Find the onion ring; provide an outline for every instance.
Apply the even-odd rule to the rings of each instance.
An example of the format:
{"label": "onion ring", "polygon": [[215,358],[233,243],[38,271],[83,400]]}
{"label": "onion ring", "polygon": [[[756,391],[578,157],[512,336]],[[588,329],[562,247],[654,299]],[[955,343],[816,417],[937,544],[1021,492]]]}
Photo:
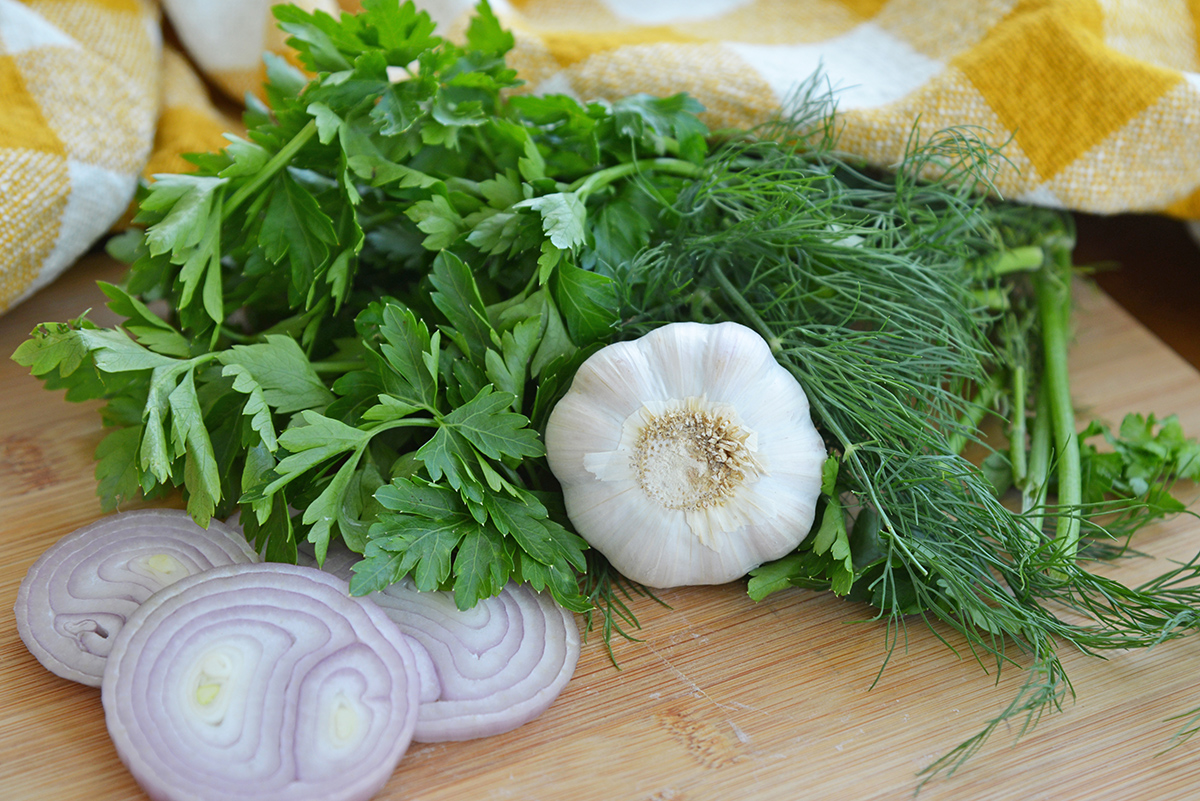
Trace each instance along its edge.
{"label": "onion ring", "polygon": [[[461,741],[510,731],[540,716],[552,704],[573,675],[580,652],[580,634],[573,616],[546,594],[538,593],[527,585],[509,582],[497,596],[481,599],[471,610],[458,610],[451,591],[418,591],[412,581],[407,578],[364,597],[375,602],[412,639],[421,678],[420,708],[413,738],[416,742]],[[360,556],[346,548],[330,547],[321,568],[348,581]],[[301,549],[300,559],[315,566],[315,558]]]}
{"label": "onion ring", "polygon": [[470,610],[457,609],[451,592],[421,592],[407,579],[368,596],[425,652],[417,654],[422,676],[421,703],[413,739],[419,743],[466,740],[508,732],[540,716],[553,703],[574,673],[580,650],[580,633],[572,615],[548,596],[536,592],[527,585],[509,582],[497,596],[481,600]]}
{"label": "onion ring", "polygon": [[349,596],[346,582],[313,568],[267,563],[217,568],[181,581],[155,594],[132,614],[114,642],[100,691],[108,726],[117,753],[145,791],[156,801],[301,801],[355,801],[369,798],[384,786],[408,746],[416,722],[418,678],[410,642],[377,606]]}
{"label": "onion ring", "polygon": [[129,615],[156,591],[184,577],[222,565],[258,562],[257,556],[241,534],[215,520],[203,529],[184,511],[173,509],[145,509],[110,515],[70,533],[48,548],[28,571],[19,588],[14,609],[19,635],[28,649],[51,673],[91,686],[99,686],[112,642]]}

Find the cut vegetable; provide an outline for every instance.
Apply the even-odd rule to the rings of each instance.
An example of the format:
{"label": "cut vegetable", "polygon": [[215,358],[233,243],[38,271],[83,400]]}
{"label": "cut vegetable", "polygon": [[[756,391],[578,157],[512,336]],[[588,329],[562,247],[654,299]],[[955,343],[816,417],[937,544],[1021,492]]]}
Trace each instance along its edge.
{"label": "cut vegetable", "polygon": [[[414,741],[431,742],[474,739],[510,731],[540,716],[552,704],[574,673],[580,649],[579,632],[573,617],[547,594],[539,594],[526,585],[508,583],[498,596],[482,600],[470,610],[458,610],[451,592],[419,592],[408,579],[369,596],[405,633],[422,646],[429,659],[422,676],[422,693]],[[428,670],[434,670],[433,681],[429,680]]]}
{"label": "cut vegetable", "polygon": [[182,580],[151,597],[129,619],[114,643],[101,689],[108,730],[120,757],[145,791],[157,801],[221,799],[350,801],[369,798],[384,786],[410,742],[416,721],[418,681],[414,656],[407,639],[378,607],[349,596],[346,582],[313,568],[267,563],[219,568]]}
{"label": "cut vegetable", "polygon": [[19,589],[14,610],[19,635],[32,654],[52,673],[91,686],[99,686],[112,643],[130,614],[154,592],[185,577],[219,566],[257,562],[258,557],[239,533],[213,519],[205,530],[179,509],[147,509],[114,514],[74,531],[54,544],[31,566]]}
{"label": "cut vegetable", "polygon": [[[580,635],[574,617],[547,594],[537,593],[528,586],[509,582],[497,596],[482,600],[469,610],[458,610],[452,592],[421,592],[408,578],[365,597],[374,602],[415,642],[414,649],[421,678],[420,706],[413,740],[420,742],[459,741],[508,732],[540,716],[553,703],[574,673],[580,650]],[[322,568],[348,580],[357,555],[344,548],[330,548]]]}

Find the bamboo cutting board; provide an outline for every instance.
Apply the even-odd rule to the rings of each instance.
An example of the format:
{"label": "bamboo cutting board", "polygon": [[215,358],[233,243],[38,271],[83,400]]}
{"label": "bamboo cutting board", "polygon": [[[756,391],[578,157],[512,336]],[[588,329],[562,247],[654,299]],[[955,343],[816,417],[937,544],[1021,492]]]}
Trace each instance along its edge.
{"label": "bamboo cutting board", "polygon": [[[475,742],[412,746],[379,799],[715,801],[719,799],[888,799],[910,797],[919,785],[918,772],[974,733],[1011,700],[1025,676],[1018,670],[988,673],[966,653],[955,654],[917,620],[905,631],[887,631],[866,608],[810,591],[788,590],[755,605],[739,585],[663,592],[665,607],[640,597],[631,604],[642,621],[641,641],[615,641],[616,670],[596,637],[586,640],[576,676],[544,717],[510,734]],[[10,611],[23,573],[47,545],[100,514],[92,473],[92,451],[102,435],[95,406],[68,404],[6,358],[37,322],[66,320],[93,306],[105,320],[95,279],[116,280],[117,266],[93,257],[0,321],[0,553],[0,794],[0,798],[104,801],[145,798],[117,758],[106,734],[98,690],[67,682],[43,670],[17,638]],[[930,782],[920,792],[924,799],[1200,799],[1200,741],[1165,752],[1179,724],[1166,718],[1200,706],[1200,640],[1191,639],[1104,660],[1072,652],[1062,654],[1078,698],[1022,736],[1005,727],[955,776]],[[1081,286],[1077,339],[1071,362],[1081,411],[1116,422],[1127,411],[1177,413],[1190,434],[1200,433],[1200,376],[1099,292]],[[1159,558],[1188,558],[1200,549],[1200,520],[1183,517],[1146,531],[1136,544]],[[1150,578],[1164,567],[1147,558],[1124,561],[1110,572],[1130,584]],[[901,640],[882,674],[888,636]],[[953,647],[963,643],[946,630],[937,631]]]}

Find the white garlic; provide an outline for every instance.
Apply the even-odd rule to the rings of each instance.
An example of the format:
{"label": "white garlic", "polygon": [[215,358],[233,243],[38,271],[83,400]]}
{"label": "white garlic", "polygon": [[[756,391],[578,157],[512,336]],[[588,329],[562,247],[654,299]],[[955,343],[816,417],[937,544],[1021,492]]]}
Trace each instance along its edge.
{"label": "white garlic", "polygon": [[652,588],[722,583],[739,578],[758,565],[792,552],[811,530],[826,452],[810,416],[808,399],[795,378],[774,359],[767,343],[755,331],[735,323],[672,323],[637,340],[613,344],[597,352],[581,365],[568,392],[551,412],[546,431],[547,459],[563,490],[567,512],[576,530],[626,577]]}

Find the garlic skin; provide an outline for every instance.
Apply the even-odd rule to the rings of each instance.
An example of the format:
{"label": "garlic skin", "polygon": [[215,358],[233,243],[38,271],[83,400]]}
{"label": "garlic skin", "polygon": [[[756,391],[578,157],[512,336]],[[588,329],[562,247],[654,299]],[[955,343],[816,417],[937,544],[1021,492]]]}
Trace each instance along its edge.
{"label": "garlic skin", "polygon": [[775,360],[766,341],[746,326],[730,323],[671,323],[637,340],[608,345],[585,361],[549,418],[545,435],[548,463],[562,486],[567,512],[578,533],[628,578],[652,588],[723,583],[737,579],[764,562],[784,556],[796,548],[812,527],[826,451],[811,419],[807,397],[795,378]]}

